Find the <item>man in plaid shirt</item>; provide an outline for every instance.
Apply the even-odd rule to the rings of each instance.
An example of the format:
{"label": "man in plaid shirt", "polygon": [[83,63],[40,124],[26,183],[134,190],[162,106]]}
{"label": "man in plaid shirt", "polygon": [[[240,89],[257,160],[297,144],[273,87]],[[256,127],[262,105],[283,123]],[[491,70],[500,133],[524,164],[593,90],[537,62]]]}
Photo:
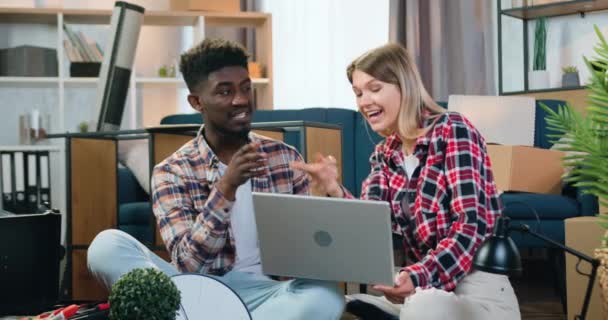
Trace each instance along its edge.
{"label": "man in plaid shirt", "polygon": [[152,178],[153,209],[165,244],[171,256],[172,264],[165,262],[128,234],[115,230],[107,230],[97,236],[88,250],[89,269],[109,288],[120,276],[135,268],[150,267],[157,268],[170,275],[186,272],[202,273],[216,277],[235,291],[247,306],[254,319],[336,319],[341,316],[345,298],[339,293],[335,284],[311,280],[296,279],[285,281],[276,281],[262,274],[253,210],[252,192],[273,192],[305,195],[309,193],[308,178],[304,172],[290,168],[289,162],[303,160],[295,149],[281,142],[250,132],[253,109],[251,98],[251,81],[247,69],[247,54],[240,45],[225,40],[206,40],[181,56],[180,68],[189,89],[188,103],[203,115],[205,122],[197,136],[155,167]]}

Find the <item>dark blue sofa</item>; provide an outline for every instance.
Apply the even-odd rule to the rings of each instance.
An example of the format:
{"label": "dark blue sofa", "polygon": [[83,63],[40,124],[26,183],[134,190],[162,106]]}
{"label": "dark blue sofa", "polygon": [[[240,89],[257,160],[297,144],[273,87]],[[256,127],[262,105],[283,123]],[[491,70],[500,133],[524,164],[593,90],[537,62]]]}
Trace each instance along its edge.
{"label": "dark blue sofa", "polygon": [[[360,193],[361,183],[369,172],[368,160],[375,144],[382,139],[367,127],[361,115],[353,110],[330,108],[312,108],[299,110],[261,110],[254,113],[253,122],[266,122],[300,120],[336,124],[341,125],[343,130],[343,184],[356,195]],[[525,223],[563,244],[564,238],[564,219],[584,215],[592,215],[597,213],[597,201],[591,196],[582,194],[579,190],[565,185],[562,195],[550,195],[527,193],[504,193],[501,197],[505,207],[505,214],[512,218],[512,224]],[[119,171],[119,210],[118,227],[146,243],[152,242],[152,233],[150,229],[151,209],[148,197],[139,186],[130,171],[122,167]],[[546,137],[547,132],[544,120],[545,111],[537,105],[537,114],[535,136],[535,146],[548,149],[551,145]],[[165,117],[160,124],[194,124],[203,123],[200,114],[179,114]],[[533,237],[511,234],[520,248],[546,247],[546,245]],[[554,110],[562,102],[553,100],[541,100]]]}

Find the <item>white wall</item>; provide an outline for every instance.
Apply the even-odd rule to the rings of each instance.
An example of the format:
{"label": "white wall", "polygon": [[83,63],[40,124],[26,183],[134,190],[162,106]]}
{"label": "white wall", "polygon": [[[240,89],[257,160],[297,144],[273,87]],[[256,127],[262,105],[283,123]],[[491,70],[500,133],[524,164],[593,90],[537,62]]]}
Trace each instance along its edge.
{"label": "white wall", "polygon": [[367,50],[388,42],[389,0],[308,0],[304,1],[282,0],[261,0],[260,11],[272,13],[273,33],[274,101],[275,109],[290,109],[312,107],[335,107],[355,109],[354,95],[346,77],[346,67],[355,58]]}
{"label": "white wall", "polygon": [[[587,84],[590,74],[585,65],[582,57],[593,58],[595,54],[592,49],[598,42],[593,26],[598,25],[605,37],[608,36],[608,12],[595,12],[586,14],[584,18],[577,14],[566,16],[547,18],[547,68],[550,78],[550,87],[555,88],[561,87],[562,67],[572,65],[578,67],[581,84]],[[523,90],[523,29],[521,20],[503,16],[503,92]],[[532,69],[532,64],[534,41],[534,21],[529,21],[528,28],[529,65]]]}

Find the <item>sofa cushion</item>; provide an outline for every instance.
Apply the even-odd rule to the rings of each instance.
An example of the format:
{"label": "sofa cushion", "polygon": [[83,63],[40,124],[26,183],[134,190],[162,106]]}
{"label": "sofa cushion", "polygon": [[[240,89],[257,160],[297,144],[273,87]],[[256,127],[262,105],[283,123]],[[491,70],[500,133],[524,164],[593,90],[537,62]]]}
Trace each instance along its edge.
{"label": "sofa cushion", "polygon": [[132,171],[128,168],[121,165],[119,165],[118,172],[118,201],[119,205],[121,204],[135,202],[144,202],[149,200],[148,195],[141,187]]}
{"label": "sofa cushion", "polygon": [[557,132],[548,129],[545,118],[547,116],[547,112],[539,105],[543,104],[550,108],[552,111],[557,111],[559,105],[564,105],[566,102],[559,100],[536,100],[535,119],[535,123],[534,146],[537,147],[547,149],[551,148],[552,144],[546,134],[557,134]]}
{"label": "sofa cushion", "polygon": [[135,202],[123,204],[119,206],[118,226],[131,224],[140,225],[149,225],[153,218],[152,208],[150,202],[146,201],[147,202]]}
{"label": "sofa cushion", "polygon": [[118,228],[119,230],[123,231],[132,236],[142,243],[145,244],[152,244],[153,239],[153,235],[152,230],[149,225],[119,225]]}
{"label": "sofa cushion", "polygon": [[146,194],[150,194],[150,181],[149,158],[149,139],[130,139],[128,140],[121,140],[118,144],[118,158],[121,164],[129,168],[141,188]]}
{"label": "sofa cushion", "polygon": [[[550,219],[542,220],[540,224],[536,219],[525,219],[523,220],[511,220],[510,225],[517,226],[524,224],[528,225],[530,229],[547,237],[559,243],[564,243],[564,220],[548,220]],[[510,236],[516,244],[518,248],[543,248],[552,247],[548,243],[528,233],[516,232],[510,232]]]}
{"label": "sofa cushion", "polygon": [[540,194],[536,193],[514,192],[505,192],[500,197],[503,203],[504,209],[504,214],[512,219],[529,219],[534,220],[536,217],[533,210],[538,213],[539,219],[544,220],[562,220],[567,218],[579,216],[580,212],[578,203],[576,199],[560,195]]}

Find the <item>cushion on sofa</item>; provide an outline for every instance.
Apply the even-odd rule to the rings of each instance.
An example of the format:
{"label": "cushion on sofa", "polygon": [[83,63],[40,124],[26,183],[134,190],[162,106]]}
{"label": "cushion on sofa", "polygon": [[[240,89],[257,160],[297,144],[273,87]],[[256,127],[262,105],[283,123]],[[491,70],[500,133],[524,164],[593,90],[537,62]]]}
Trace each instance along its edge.
{"label": "cushion on sofa", "polygon": [[561,220],[572,217],[580,216],[579,205],[575,198],[559,195],[531,193],[519,192],[505,192],[500,197],[503,203],[504,209],[504,214],[512,219],[536,219],[533,209],[539,214],[539,219],[544,220],[548,219]]}
{"label": "cushion on sofa", "polygon": [[121,204],[127,203],[136,202],[148,201],[149,198],[147,193],[141,187],[134,174],[129,168],[119,165],[118,172],[118,203]]}
{"label": "cushion on sofa", "polygon": [[119,230],[123,231],[132,236],[142,243],[145,244],[152,244],[153,240],[153,235],[150,231],[151,229],[149,225],[133,225],[119,225],[118,228]]}
{"label": "cushion on sofa", "polygon": [[541,106],[540,108],[541,103],[545,105],[554,111],[557,111],[559,105],[565,104],[565,102],[560,100],[537,100],[536,103],[535,127],[534,146],[546,149],[552,148],[553,143],[550,142],[551,139],[546,135],[551,134],[557,134],[557,132],[547,129],[546,119],[547,113]]}
{"label": "cushion on sofa", "polygon": [[119,207],[118,225],[136,224],[137,225],[145,224],[149,224],[153,218],[152,213],[152,209],[151,204],[148,200],[144,202],[136,202],[121,204]]}

